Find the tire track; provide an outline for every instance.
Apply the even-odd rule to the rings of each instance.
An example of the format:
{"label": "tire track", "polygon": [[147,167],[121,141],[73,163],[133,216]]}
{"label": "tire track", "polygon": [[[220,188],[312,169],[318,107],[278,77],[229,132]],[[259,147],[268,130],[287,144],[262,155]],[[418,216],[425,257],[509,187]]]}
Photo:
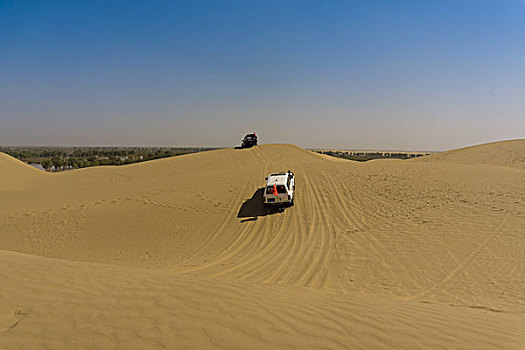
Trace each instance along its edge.
{"label": "tire track", "polygon": [[[288,238],[290,237],[288,228],[292,225],[293,216],[285,216],[273,237],[268,243],[262,246],[256,246],[248,252],[249,256],[240,263],[230,268],[220,272],[215,276],[235,275],[240,279],[248,279],[259,272],[260,278],[255,279],[261,281],[265,279],[264,275],[260,275],[260,273],[268,273],[267,266],[278,260],[282,253],[287,251],[289,248]],[[266,232],[270,232],[273,230],[266,230]]]}
{"label": "tire track", "polygon": [[307,193],[309,206],[313,214],[314,223],[308,233],[308,238],[310,242],[305,249],[304,260],[306,264],[305,270],[297,281],[297,285],[321,288],[325,287],[325,284],[330,266],[327,263],[333,256],[330,245],[332,241],[332,233],[335,234],[333,228],[327,227],[329,221],[326,215],[324,208],[316,209],[314,198],[319,198],[322,202],[323,206],[326,207],[326,201],[318,192],[315,186],[306,174],[304,177],[305,187],[310,192]]}
{"label": "tire track", "polygon": [[[242,192],[238,190],[237,194],[232,201],[230,201],[231,205],[231,209],[226,212],[224,216],[211,235],[207,236],[207,238],[199,248],[189,256],[186,259],[186,261],[190,261],[195,258],[202,253],[202,251],[206,249],[224,230],[230,221],[232,217],[236,215],[235,211],[237,207],[235,204],[239,203],[242,197]],[[195,236],[199,236],[198,231],[197,231]]]}
{"label": "tire track", "polygon": [[429,288],[415,295],[404,298],[404,300],[412,300],[420,298],[434,293],[441,290],[448,284],[456,278],[461,272],[466,270],[485,248],[486,248],[498,237],[503,233],[506,226],[510,218],[510,213],[507,213],[505,217],[500,224],[496,229],[494,233],[485,239],[480,246],[470,253],[467,258],[449,273],[441,280],[436,284]]}
{"label": "tire track", "polygon": [[[284,219],[280,226],[270,240],[266,242],[265,239],[270,236],[264,232],[275,232],[267,227],[270,223],[270,218],[259,219],[256,223],[245,223],[240,231],[235,234],[233,240],[227,245],[225,249],[215,255],[211,263],[193,268],[189,271],[206,271],[215,276],[222,276],[226,277],[237,276],[237,278],[246,279],[258,273],[262,274],[261,268],[273,263],[281,257],[287,250],[289,227],[294,219],[283,213]],[[249,151],[257,162],[266,166],[270,166],[270,160],[266,154],[261,150],[257,148],[252,148]],[[223,268],[219,271],[215,272],[215,267],[219,266],[223,267],[232,263],[236,262],[234,265],[227,268]],[[220,227],[217,232],[223,231],[225,227]],[[265,277],[261,275],[257,280],[261,280]]]}
{"label": "tire track", "polygon": [[[259,233],[263,227],[261,224],[255,223],[255,225],[246,225],[239,231],[235,234],[232,240],[229,244],[226,244],[224,249],[216,254],[214,257],[210,258],[211,262],[210,263],[198,266],[184,272],[206,271],[213,275],[214,268],[218,266],[225,266],[236,258],[239,259],[239,253],[249,254],[250,249],[249,247],[253,245],[257,246],[258,244]],[[254,244],[253,241],[257,241]]]}
{"label": "tire track", "polygon": [[[326,181],[330,186],[331,190],[331,198],[334,200],[333,203],[334,210],[338,210],[342,214],[343,218],[339,215],[335,215],[335,216],[341,224],[341,228],[345,230],[349,230],[348,225],[353,229],[361,229],[367,225],[362,218],[357,217],[356,212],[360,211],[357,203],[352,202],[343,197],[342,192],[337,189],[342,189],[346,190],[344,182],[340,180],[336,183],[334,178],[340,178],[335,176],[329,176]],[[349,208],[349,202],[353,208]]]}

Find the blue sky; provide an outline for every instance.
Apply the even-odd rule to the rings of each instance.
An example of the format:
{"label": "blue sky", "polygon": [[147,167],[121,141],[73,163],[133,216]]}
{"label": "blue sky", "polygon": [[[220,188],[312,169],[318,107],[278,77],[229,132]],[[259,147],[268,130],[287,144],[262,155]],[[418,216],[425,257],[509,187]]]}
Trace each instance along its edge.
{"label": "blue sky", "polygon": [[0,1],[0,145],[91,145],[234,146],[246,132],[257,131],[262,143],[283,142],[309,147],[440,150],[497,140],[525,137],[525,2],[520,0],[464,1],[29,1]]}

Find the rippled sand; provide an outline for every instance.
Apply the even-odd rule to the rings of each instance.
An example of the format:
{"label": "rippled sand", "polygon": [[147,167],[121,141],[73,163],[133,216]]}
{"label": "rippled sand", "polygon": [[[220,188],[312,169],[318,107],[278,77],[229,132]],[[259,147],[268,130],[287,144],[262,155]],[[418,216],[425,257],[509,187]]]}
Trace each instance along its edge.
{"label": "rippled sand", "polygon": [[[322,156],[291,145],[265,145],[245,150],[225,149],[119,167],[97,167],[52,174],[40,171],[0,153],[0,349],[51,349],[260,348],[346,348],[357,349],[406,348],[525,349],[525,139],[483,145],[410,160],[381,160],[359,163]],[[279,211],[267,211],[262,205],[261,188],[268,173],[290,170],[296,173],[296,206]]]}

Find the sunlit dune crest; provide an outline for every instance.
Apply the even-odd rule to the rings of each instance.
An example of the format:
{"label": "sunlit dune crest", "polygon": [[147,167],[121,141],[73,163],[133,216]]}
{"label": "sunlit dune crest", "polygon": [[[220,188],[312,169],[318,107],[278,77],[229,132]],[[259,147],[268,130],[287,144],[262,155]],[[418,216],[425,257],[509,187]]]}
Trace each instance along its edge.
{"label": "sunlit dune crest", "polygon": [[[386,349],[395,348],[524,349],[525,343],[525,140],[513,140],[471,147],[409,160],[376,160],[363,163],[348,161],[310,152],[293,145],[274,144],[245,149],[223,149],[123,166],[94,167],[57,173],[45,173],[0,153],[0,334],[0,348],[120,348],[124,349],[197,348],[267,349],[272,348]],[[296,177],[295,206],[269,211],[262,205],[261,190],[268,173],[292,170]]]}
{"label": "sunlit dune crest", "polygon": [[515,140],[503,141],[468,147],[435,154],[422,159],[430,161],[444,161],[465,164],[484,165],[493,165],[506,166],[525,169],[525,140]]}

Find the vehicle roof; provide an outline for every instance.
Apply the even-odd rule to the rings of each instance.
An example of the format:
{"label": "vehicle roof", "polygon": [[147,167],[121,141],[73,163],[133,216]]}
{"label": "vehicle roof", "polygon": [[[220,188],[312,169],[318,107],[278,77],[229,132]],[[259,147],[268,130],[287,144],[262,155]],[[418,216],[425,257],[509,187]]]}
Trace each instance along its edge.
{"label": "vehicle roof", "polygon": [[268,176],[267,185],[280,184],[286,184],[287,182],[287,174],[285,173],[273,173],[275,174],[271,174]]}

